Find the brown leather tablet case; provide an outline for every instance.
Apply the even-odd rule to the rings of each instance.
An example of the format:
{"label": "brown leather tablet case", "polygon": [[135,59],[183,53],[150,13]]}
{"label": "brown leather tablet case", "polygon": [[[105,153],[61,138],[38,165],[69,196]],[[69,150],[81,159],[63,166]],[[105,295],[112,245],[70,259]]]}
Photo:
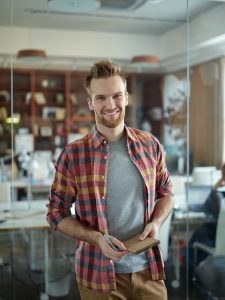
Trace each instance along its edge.
{"label": "brown leather tablet case", "polygon": [[123,243],[128,251],[135,254],[138,254],[147,250],[150,248],[151,248],[158,245],[161,242],[157,239],[154,239],[150,237],[147,237],[147,238],[143,240],[139,240],[140,235],[137,235],[132,238],[125,241]]}

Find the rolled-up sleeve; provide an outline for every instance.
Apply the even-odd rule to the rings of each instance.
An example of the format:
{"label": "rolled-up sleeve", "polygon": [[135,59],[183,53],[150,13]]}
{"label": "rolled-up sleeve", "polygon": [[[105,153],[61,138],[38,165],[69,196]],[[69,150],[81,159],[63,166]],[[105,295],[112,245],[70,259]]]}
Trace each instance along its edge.
{"label": "rolled-up sleeve", "polygon": [[47,220],[53,229],[57,230],[57,226],[61,220],[71,215],[70,209],[72,205],[75,201],[77,192],[74,173],[74,167],[72,154],[70,154],[65,148],[60,155],[55,165],[55,175],[53,183],[51,187],[50,195],[49,197],[49,201],[47,205],[48,210],[47,215]]}
{"label": "rolled-up sleeve", "polygon": [[170,179],[169,172],[168,172],[165,160],[165,153],[163,148],[159,143],[158,145],[158,160],[156,170],[156,197],[157,199],[168,195],[173,195],[172,192],[172,183]]}

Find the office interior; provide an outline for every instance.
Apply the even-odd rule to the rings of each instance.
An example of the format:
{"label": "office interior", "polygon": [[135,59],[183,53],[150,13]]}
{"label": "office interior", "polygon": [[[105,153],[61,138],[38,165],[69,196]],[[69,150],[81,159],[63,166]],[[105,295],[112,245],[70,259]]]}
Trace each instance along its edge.
{"label": "office interior", "polygon": [[74,241],[50,229],[45,216],[49,192],[54,174],[54,164],[63,147],[91,131],[94,125],[94,117],[88,108],[83,82],[90,66],[96,61],[103,59],[111,59],[120,65],[127,75],[129,102],[126,113],[126,125],[150,132],[156,136],[164,147],[168,169],[172,179],[175,203],[174,210],[163,225],[159,233],[162,253],[165,263],[168,300],[181,299],[199,300],[212,299],[217,300],[225,299],[225,240],[223,231],[225,216],[225,172],[222,168],[225,162],[225,3],[221,0],[125,0],[121,1],[99,0],[39,0],[0,0],[0,195],[0,299],[75,299],[80,300],[74,270]]}

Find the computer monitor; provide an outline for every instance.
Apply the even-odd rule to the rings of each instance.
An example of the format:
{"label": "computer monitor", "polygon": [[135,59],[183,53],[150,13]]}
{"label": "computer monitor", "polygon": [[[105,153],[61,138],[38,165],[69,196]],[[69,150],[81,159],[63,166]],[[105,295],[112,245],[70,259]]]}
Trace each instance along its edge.
{"label": "computer monitor", "polygon": [[204,211],[205,209],[204,205],[210,194],[212,190],[212,188],[211,186],[201,185],[190,185],[185,187],[188,188],[188,207],[190,211]]}

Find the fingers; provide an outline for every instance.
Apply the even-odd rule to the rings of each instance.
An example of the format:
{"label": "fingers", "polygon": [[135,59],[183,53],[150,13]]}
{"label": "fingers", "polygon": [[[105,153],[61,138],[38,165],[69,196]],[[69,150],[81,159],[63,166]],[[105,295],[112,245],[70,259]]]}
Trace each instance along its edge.
{"label": "fingers", "polygon": [[147,236],[149,236],[153,238],[156,238],[157,236],[158,230],[155,224],[151,223],[148,223],[145,228],[141,235],[140,236],[140,240],[144,240]]}
{"label": "fingers", "polygon": [[116,247],[123,251],[123,250],[126,251],[127,250],[123,243],[114,237],[110,236],[109,237],[110,239],[115,246],[116,244]]}
{"label": "fingers", "polygon": [[124,256],[127,254],[127,251],[122,242],[111,236],[107,235],[108,236],[105,236],[101,244],[101,248],[105,256],[113,260],[114,261],[118,261]]}

